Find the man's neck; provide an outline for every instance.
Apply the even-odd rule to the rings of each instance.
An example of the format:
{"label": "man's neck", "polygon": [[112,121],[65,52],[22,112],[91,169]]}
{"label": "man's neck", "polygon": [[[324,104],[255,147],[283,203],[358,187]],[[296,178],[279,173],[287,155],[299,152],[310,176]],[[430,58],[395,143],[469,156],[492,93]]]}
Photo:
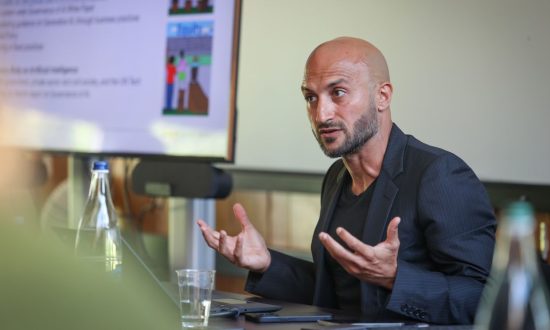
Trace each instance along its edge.
{"label": "man's neck", "polygon": [[352,179],[352,192],[356,195],[358,195],[367,189],[376,179],[380,173],[391,130],[391,124],[388,128],[383,125],[377,134],[372,137],[357,153],[343,157],[343,161]]}

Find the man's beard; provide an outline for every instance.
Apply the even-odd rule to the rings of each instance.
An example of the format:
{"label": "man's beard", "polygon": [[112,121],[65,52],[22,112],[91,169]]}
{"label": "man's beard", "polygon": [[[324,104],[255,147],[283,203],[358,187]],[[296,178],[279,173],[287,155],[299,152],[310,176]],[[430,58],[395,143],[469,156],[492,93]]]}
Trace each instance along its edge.
{"label": "man's beard", "polygon": [[[369,105],[369,110],[365,113],[354,123],[352,133],[349,132],[341,122],[329,122],[323,123],[317,127],[317,134],[314,134],[323,152],[329,157],[333,158],[340,157],[357,153],[364,144],[377,133],[379,128],[376,116],[376,110],[375,106],[372,102]],[[335,128],[339,129],[344,133],[345,137],[344,143],[338,148],[330,151],[326,146],[334,143],[335,139],[330,138],[323,141],[318,132],[319,128]]]}

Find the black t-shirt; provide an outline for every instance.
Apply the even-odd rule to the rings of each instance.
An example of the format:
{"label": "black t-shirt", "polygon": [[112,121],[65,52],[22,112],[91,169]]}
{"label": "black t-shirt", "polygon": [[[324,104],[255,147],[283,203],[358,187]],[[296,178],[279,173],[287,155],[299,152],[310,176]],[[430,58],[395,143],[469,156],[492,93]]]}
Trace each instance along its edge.
{"label": "black t-shirt", "polygon": [[[336,233],[336,228],[341,227],[345,229],[358,239],[362,237],[364,227],[366,223],[367,214],[372,197],[372,192],[374,188],[376,181],[371,184],[368,189],[363,192],[359,195],[354,195],[351,189],[351,179],[348,173],[346,175],[343,189],[339,199],[333,217],[329,226],[328,232],[338,243],[347,248],[347,246],[339,237]],[[352,311],[360,311],[360,300],[361,298],[360,281],[348,273],[327,253],[327,260],[328,268],[334,282],[333,284],[337,299],[338,308]]]}

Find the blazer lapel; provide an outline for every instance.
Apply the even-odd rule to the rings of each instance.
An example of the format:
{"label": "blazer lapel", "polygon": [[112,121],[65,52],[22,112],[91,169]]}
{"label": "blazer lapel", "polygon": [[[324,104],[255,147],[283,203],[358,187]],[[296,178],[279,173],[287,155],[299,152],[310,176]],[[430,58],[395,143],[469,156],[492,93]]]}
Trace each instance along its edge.
{"label": "blazer lapel", "polygon": [[[395,197],[398,192],[398,188],[391,180],[385,172],[381,172],[377,180],[372,197],[362,238],[363,242],[369,245],[374,246],[383,240],[390,210],[391,210]],[[361,286],[361,310],[364,315],[375,319],[380,310],[380,304],[378,300],[378,295],[376,294],[377,288],[362,281]]]}
{"label": "blazer lapel", "polygon": [[346,172],[346,169],[343,165],[342,167],[337,175],[336,181],[336,185],[331,189],[327,193],[325,200],[329,201],[327,208],[322,213],[321,211],[321,216],[320,220],[321,222],[319,227],[321,231],[327,231],[332,217],[337,204],[339,199],[340,194],[343,188],[343,178]]}
{"label": "blazer lapel", "polygon": [[373,246],[379,243],[384,236],[386,224],[387,225],[389,213],[399,189],[392,181],[385,172],[381,172],[377,179],[367,217],[365,228],[363,232],[363,242],[369,245]]}
{"label": "blazer lapel", "polygon": [[379,243],[385,235],[385,230],[388,220],[389,214],[396,196],[399,190],[393,179],[403,171],[403,162],[405,149],[407,141],[406,135],[394,124],[391,131],[389,140],[384,157],[382,168],[375,184],[374,190],[366,220],[366,224],[362,239],[365,243],[373,246]]}

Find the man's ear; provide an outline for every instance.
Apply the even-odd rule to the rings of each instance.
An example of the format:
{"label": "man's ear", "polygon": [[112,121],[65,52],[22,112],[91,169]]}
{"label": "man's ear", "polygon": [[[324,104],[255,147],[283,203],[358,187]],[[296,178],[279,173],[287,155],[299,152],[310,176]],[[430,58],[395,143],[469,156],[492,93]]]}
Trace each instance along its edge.
{"label": "man's ear", "polygon": [[385,82],[380,85],[378,89],[377,98],[377,109],[380,111],[385,111],[385,110],[390,108],[391,101],[393,92],[393,87],[391,83],[389,82]]}

